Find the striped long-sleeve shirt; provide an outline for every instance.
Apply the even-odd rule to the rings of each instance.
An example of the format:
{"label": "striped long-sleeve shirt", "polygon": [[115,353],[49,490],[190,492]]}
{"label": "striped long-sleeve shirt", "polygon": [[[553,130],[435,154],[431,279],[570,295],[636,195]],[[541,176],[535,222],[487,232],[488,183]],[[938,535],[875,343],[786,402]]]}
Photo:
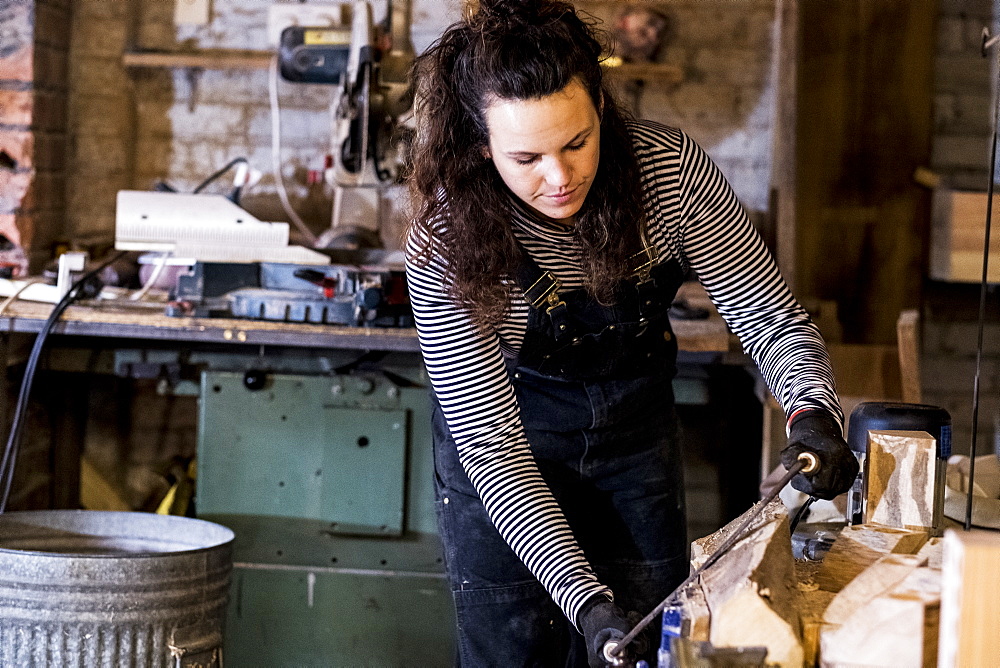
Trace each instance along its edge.
{"label": "striped long-sleeve shirt", "polygon": [[[529,308],[515,286],[508,316],[495,333],[479,333],[467,312],[447,295],[448,275],[446,261],[437,255],[427,263],[410,261],[407,268],[410,294],[426,368],[465,469],[500,534],[545,587],[570,620],[574,620],[582,603],[596,593],[608,593],[588,564],[561,511],[537,469],[519,417],[519,410],[503,358],[517,355],[526,330]],[[629,126],[639,164],[647,219],[647,242],[655,246],[661,259],[676,258],[685,271],[692,268],[716,307],[760,369],[771,391],[788,414],[803,408],[821,408],[843,420],[827,353],[819,332],[785,285],[774,262],[720,171],[699,146],[680,130],[641,120]],[[540,220],[513,200],[510,219],[515,236],[542,269],[553,273],[567,290],[583,286],[579,247],[569,227]],[[407,254],[413,258],[416,246],[411,238]]]}

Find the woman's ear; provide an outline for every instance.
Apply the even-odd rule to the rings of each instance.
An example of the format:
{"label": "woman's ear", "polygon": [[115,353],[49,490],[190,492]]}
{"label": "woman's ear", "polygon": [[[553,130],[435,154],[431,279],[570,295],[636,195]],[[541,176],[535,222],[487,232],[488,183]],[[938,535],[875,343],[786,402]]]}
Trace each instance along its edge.
{"label": "woman's ear", "polygon": [[484,159],[488,160],[492,160],[492,154],[487,144],[483,144],[481,147],[481,153]]}
{"label": "woman's ear", "polygon": [[599,119],[603,119],[604,99],[604,95],[602,90],[599,95],[599,99],[598,112]]}

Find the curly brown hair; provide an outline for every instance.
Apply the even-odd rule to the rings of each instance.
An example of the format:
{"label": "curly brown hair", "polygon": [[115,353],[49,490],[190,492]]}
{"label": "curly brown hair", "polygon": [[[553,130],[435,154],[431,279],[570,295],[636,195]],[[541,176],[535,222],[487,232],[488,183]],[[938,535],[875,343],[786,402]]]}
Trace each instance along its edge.
{"label": "curly brown hair", "polygon": [[575,78],[583,84],[601,117],[600,161],[591,189],[572,227],[581,248],[586,290],[602,303],[612,302],[616,287],[632,272],[627,259],[641,248],[641,227],[644,221],[638,166],[626,127],[626,116],[604,84],[601,63],[605,35],[595,27],[595,20],[582,18],[569,3],[556,0],[481,0],[478,10],[452,26],[415,62],[417,135],[411,152],[413,164],[409,181],[415,209],[406,235],[417,251],[411,260],[425,264],[437,252],[446,260],[449,295],[469,309],[477,326],[487,331],[499,325],[509,307],[514,273],[522,255],[511,228],[511,194],[485,151],[489,138],[484,111],[492,99],[515,100],[538,99],[561,91]]}

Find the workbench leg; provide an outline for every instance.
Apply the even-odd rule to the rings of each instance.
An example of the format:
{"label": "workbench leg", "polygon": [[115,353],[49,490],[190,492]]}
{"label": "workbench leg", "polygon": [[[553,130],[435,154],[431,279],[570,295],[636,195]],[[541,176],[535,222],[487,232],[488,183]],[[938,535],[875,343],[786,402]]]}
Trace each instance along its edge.
{"label": "workbench leg", "polygon": [[51,438],[50,457],[53,484],[50,489],[50,507],[55,508],[68,508],[75,509],[80,507],[80,459],[84,451],[89,395],[89,376],[85,373],[46,372],[47,390],[45,394],[50,411]]}

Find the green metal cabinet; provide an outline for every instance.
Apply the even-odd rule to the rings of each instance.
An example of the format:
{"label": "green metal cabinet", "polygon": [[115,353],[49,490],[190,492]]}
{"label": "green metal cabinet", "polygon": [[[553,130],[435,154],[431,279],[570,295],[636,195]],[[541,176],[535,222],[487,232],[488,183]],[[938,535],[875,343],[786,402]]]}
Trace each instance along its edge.
{"label": "green metal cabinet", "polygon": [[404,374],[373,372],[315,375],[272,373],[248,379],[241,371],[204,371],[201,376],[196,507],[198,516],[227,525],[236,532],[233,583],[226,627],[225,659],[227,666],[449,666],[453,660],[453,607],[444,575],[434,513],[432,451],[427,390],[407,381]]}

